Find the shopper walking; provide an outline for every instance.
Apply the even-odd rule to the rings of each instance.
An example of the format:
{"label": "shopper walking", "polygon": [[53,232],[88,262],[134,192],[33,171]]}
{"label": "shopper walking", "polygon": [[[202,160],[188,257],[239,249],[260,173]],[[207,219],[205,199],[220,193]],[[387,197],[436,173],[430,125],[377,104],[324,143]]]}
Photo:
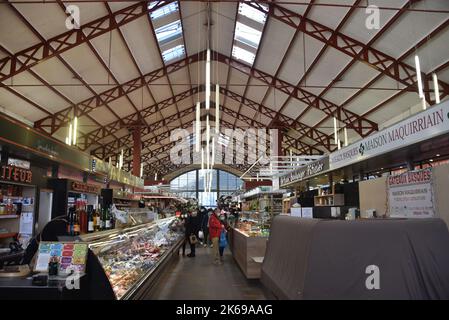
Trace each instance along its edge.
{"label": "shopper walking", "polygon": [[183,256],[185,253],[185,247],[187,243],[190,245],[190,253],[186,256],[191,257],[195,257],[195,254],[196,242],[198,238],[198,234],[200,227],[200,222],[199,217],[196,210],[192,211],[192,213],[191,211],[185,221],[185,240],[183,246]]}
{"label": "shopper walking", "polygon": [[209,219],[209,234],[212,241],[212,246],[213,244],[212,251],[213,263],[216,264],[223,264],[220,260],[219,249],[219,239],[221,232],[222,229],[224,229],[224,225],[220,223],[219,217],[220,211],[217,207]]}
{"label": "shopper walking", "polygon": [[203,235],[203,239],[201,239],[201,246],[202,244],[205,248],[208,244],[208,233],[209,235],[208,226],[208,221],[209,217],[208,212],[205,207],[201,207],[200,214],[199,213],[200,221],[200,230],[202,231]]}
{"label": "shopper walking", "polygon": [[227,216],[225,213],[221,213],[219,218],[221,225],[222,223],[222,228],[220,233],[219,246],[219,250],[220,260],[223,264],[223,260],[224,250],[228,243],[227,236],[229,228],[228,219],[227,221]]}

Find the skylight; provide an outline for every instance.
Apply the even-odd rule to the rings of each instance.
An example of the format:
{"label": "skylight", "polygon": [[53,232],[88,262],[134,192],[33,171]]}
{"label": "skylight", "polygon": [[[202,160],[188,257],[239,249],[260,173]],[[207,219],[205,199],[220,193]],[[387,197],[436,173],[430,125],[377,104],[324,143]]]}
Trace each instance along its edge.
{"label": "skylight", "polygon": [[239,14],[247,17],[253,20],[262,24],[265,24],[267,18],[267,14],[260,11],[244,3],[240,3],[239,8]]}
{"label": "skylight", "polygon": [[182,36],[182,25],[180,20],[176,20],[176,21],[170,23],[156,29],[155,31],[157,39],[159,44],[162,45],[169,42],[174,40]]}
{"label": "skylight", "polygon": [[184,45],[179,45],[172,48],[168,49],[162,53],[162,54],[164,61],[165,62],[178,58],[184,55],[185,52]]}
{"label": "skylight", "polygon": [[[158,19],[171,14],[171,13],[176,12],[179,10],[177,2],[173,2],[160,8],[151,13],[151,18],[154,20]],[[150,3],[149,7],[150,9],[155,6],[158,2],[156,1],[154,1]]]}
{"label": "skylight", "polygon": [[253,64],[255,58],[255,54],[246,50],[236,46],[237,45],[234,45],[232,54],[235,59],[241,60],[249,64]]}
{"label": "skylight", "polygon": [[254,48],[257,48],[259,44],[261,38],[262,32],[252,28],[244,24],[237,21],[236,26],[235,35],[235,39],[240,41]]}

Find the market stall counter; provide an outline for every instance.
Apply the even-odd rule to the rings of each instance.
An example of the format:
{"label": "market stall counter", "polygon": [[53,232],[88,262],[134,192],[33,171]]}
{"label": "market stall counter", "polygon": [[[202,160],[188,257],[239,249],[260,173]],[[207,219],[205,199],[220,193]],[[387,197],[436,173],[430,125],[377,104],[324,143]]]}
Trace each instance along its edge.
{"label": "market stall counter", "polygon": [[[278,216],[273,221],[265,258],[263,262],[261,281],[278,299],[442,299],[449,299],[449,233],[446,225],[441,219],[361,219],[352,221],[308,219],[284,216]],[[294,251],[288,244],[295,243]]]}

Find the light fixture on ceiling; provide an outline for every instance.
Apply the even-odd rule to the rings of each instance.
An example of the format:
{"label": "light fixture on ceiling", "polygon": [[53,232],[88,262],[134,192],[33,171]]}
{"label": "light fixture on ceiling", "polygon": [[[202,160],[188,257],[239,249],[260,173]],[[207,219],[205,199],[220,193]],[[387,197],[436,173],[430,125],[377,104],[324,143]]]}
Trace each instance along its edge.
{"label": "light fixture on ceiling", "polygon": [[436,157],[440,157],[440,154],[436,154]]}
{"label": "light fixture on ceiling", "polygon": [[65,141],[66,144],[69,145],[73,145],[75,146],[77,142],[77,138],[78,122],[78,118],[75,116],[73,120],[73,125],[71,121],[69,124],[68,131],[68,136],[66,136]]}
{"label": "light fixture on ceiling", "polygon": [[337,118],[335,117],[333,118],[334,128],[334,138],[335,144],[336,144],[338,149],[340,149],[340,145],[338,135],[337,122]]}
{"label": "light fixture on ceiling", "polygon": [[143,176],[143,171],[144,167],[143,163],[141,163],[140,170],[140,178],[144,177]]}
{"label": "light fixture on ceiling", "polygon": [[419,97],[423,99],[424,98],[423,87],[422,83],[421,70],[419,56],[417,55],[415,55],[415,63],[417,78],[418,87],[418,91]]}
{"label": "light fixture on ceiling", "polygon": [[220,105],[219,101],[220,95],[220,89],[219,84],[216,84],[215,93],[215,132],[218,137],[219,133],[219,127]]}
{"label": "light fixture on ceiling", "polygon": [[210,50],[208,47],[206,57],[206,69],[205,86],[206,84],[205,93],[205,98],[206,110],[209,110],[210,108],[210,87],[211,83],[210,64]]}
{"label": "light fixture on ceiling", "polygon": [[432,75],[434,88],[435,100],[436,104],[439,104],[440,102],[440,95],[438,82],[438,78],[436,74],[437,73],[433,73]]}
{"label": "light fixture on ceiling", "polygon": [[154,179],[156,182],[158,179],[158,174],[156,171]]}
{"label": "light fixture on ceiling", "polygon": [[121,151],[119,159],[119,169],[121,170],[123,166],[123,162],[124,152],[122,148]]}
{"label": "light fixture on ceiling", "polygon": [[200,118],[201,114],[200,106],[200,102],[198,101],[196,105],[196,117],[195,128],[196,146],[196,152],[199,152],[200,150],[201,138],[201,122]]}
{"label": "light fixture on ceiling", "polygon": [[348,136],[347,129],[348,128],[344,127],[344,145],[345,147],[348,146]]}

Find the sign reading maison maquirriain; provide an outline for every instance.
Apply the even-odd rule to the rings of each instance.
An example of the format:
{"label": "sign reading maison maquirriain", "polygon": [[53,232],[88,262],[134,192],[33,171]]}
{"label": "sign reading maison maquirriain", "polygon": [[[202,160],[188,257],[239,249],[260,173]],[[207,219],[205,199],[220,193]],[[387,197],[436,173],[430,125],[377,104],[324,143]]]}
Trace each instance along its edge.
{"label": "sign reading maison maquirriain", "polygon": [[340,150],[334,152],[330,154],[330,170],[339,168],[397,149],[449,132],[449,100],[430,108],[394,125]]}

